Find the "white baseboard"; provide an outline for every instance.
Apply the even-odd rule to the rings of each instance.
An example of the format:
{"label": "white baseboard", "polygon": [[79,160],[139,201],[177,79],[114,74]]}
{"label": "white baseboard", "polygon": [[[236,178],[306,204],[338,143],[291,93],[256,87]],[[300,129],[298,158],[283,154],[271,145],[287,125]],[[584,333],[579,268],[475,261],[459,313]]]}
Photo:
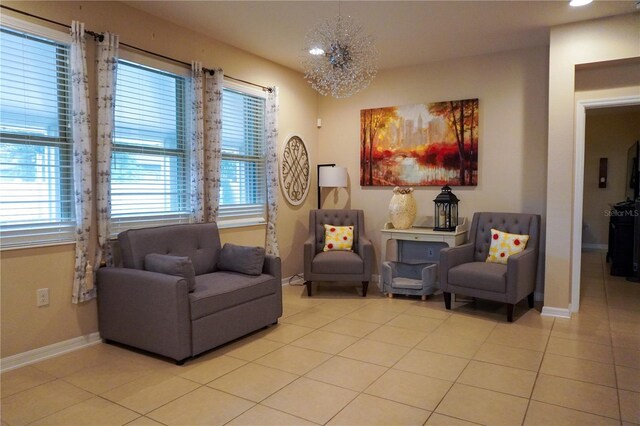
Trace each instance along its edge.
{"label": "white baseboard", "polygon": [[608,245],[606,244],[585,243],[584,243],[582,245],[582,249],[587,250],[608,250]]}
{"label": "white baseboard", "polygon": [[32,350],[0,359],[0,371],[3,372],[15,369],[47,359],[56,356],[96,344],[102,341],[98,332],[92,333]]}
{"label": "white baseboard", "polygon": [[542,308],[541,316],[546,316],[562,318],[566,318],[570,319],[571,317],[571,312],[569,308],[560,308],[546,307],[546,306]]}

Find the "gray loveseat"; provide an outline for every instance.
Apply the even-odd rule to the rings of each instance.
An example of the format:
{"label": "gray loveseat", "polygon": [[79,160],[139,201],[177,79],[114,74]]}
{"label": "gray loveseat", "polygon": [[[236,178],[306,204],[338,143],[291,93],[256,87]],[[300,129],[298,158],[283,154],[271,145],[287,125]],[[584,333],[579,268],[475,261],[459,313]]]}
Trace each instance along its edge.
{"label": "gray loveseat", "polygon": [[281,266],[280,258],[264,254],[264,249],[229,245],[221,246],[217,225],[210,223],[166,226],[125,231],[118,236],[123,267],[107,267],[97,270],[99,332],[103,339],[124,344],[171,358],[182,364],[184,360],[266,326],[276,323],[282,314]]}

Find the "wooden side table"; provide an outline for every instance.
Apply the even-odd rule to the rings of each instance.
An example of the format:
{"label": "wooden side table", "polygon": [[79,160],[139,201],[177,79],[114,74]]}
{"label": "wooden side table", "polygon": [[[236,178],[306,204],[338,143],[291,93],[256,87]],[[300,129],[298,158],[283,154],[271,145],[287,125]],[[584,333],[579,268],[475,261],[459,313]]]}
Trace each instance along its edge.
{"label": "wooden side table", "polygon": [[[381,231],[381,244],[380,271],[382,271],[382,263],[387,260],[387,243],[390,241],[396,241],[396,252],[393,260],[403,261],[402,241],[420,243],[420,246],[424,245],[424,249],[421,247],[417,254],[415,249],[411,254],[411,261],[421,261],[439,263],[439,250],[446,245],[450,247],[458,246],[465,243],[467,238],[468,226],[467,222],[465,218],[461,218],[461,222],[453,232],[439,231],[434,231],[432,227],[432,217],[425,220],[419,221],[417,223],[431,224],[431,227],[414,227],[407,229],[395,229],[391,223],[386,223],[384,227]],[[382,291],[382,277],[379,281],[380,290]],[[429,249],[431,245],[434,249]],[[424,253],[424,258],[420,255]]]}

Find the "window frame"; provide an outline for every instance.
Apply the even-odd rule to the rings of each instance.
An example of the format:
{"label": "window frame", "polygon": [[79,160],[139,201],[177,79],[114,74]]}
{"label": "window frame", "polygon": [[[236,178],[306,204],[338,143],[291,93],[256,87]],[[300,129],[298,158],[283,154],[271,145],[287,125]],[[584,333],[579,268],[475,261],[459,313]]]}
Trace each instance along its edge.
{"label": "window frame", "polygon": [[[171,214],[162,212],[156,213],[147,213],[137,216],[130,215],[114,216],[113,211],[110,218],[111,224],[111,238],[115,238],[117,234],[126,230],[144,227],[157,226],[181,223],[187,223],[191,221],[190,206],[190,183],[189,110],[188,112],[190,98],[189,89],[189,83],[190,71],[184,68],[127,50],[121,50],[118,58],[119,66],[121,61],[127,62],[131,66],[143,69],[148,68],[153,72],[163,73],[184,79],[182,91],[176,90],[176,95],[181,97],[175,101],[178,107],[176,112],[177,124],[182,120],[183,130],[180,140],[176,141],[176,148],[160,148],[143,145],[123,144],[118,144],[116,140],[116,123],[114,119],[114,137],[111,156],[111,200],[113,205],[114,194],[113,187],[113,175],[114,153],[124,153],[150,155],[160,155],[177,159],[177,167],[181,169],[176,176],[184,176],[184,181],[180,186],[184,187],[184,192],[180,196],[184,197],[181,201],[186,207],[184,212]],[[117,81],[115,102],[117,106]]]}
{"label": "window frame", "polygon": [[[262,193],[263,199],[261,215],[254,217],[237,217],[230,216],[224,217],[220,217],[220,211],[222,208],[222,194],[220,194],[218,226],[221,228],[228,228],[258,226],[262,226],[267,224],[266,216],[267,202],[266,167],[266,160],[265,156],[266,148],[266,142],[263,130],[263,141],[262,147],[263,153],[261,162],[263,170],[264,178],[262,184]],[[246,95],[260,98],[264,100],[263,118],[265,122],[264,124],[266,128],[266,107],[267,95],[262,89],[244,84],[234,82],[228,80],[224,80],[223,85],[223,100],[225,90],[232,90]],[[221,161],[227,158],[236,159],[241,159],[249,156],[245,156],[234,154],[225,154],[223,149],[224,143],[221,135]],[[221,181],[223,171],[221,166]],[[219,190],[222,191],[222,183]],[[225,107],[223,103],[221,110]]]}
{"label": "window frame", "polygon": [[[75,244],[75,231],[76,225],[74,201],[73,160],[73,151],[72,118],[70,113],[58,115],[59,129],[67,129],[68,138],[43,136],[35,140],[31,140],[29,135],[16,133],[0,133],[0,136],[7,136],[11,138],[13,145],[30,145],[51,147],[60,149],[61,163],[57,169],[60,174],[57,184],[61,193],[60,212],[63,220],[57,221],[41,222],[24,225],[1,225],[0,240],[0,251],[50,246]],[[65,44],[70,52],[71,38],[70,34],[16,18],[5,14],[0,14],[0,27],[13,31],[24,33],[35,38],[44,38],[54,43]],[[59,93],[65,83],[68,88],[63,98],[58,98],[59,106],[61,101],[64,106],[71,108],[71,64],[67,63],[66,75],[61,76],[57,67],[57,89]],[[51,234],[48,238],[41,238],[42,233]],[[6,239],[12,239],[11,244],[7,245]],[[56,55],[61,54],[57,51]]]}

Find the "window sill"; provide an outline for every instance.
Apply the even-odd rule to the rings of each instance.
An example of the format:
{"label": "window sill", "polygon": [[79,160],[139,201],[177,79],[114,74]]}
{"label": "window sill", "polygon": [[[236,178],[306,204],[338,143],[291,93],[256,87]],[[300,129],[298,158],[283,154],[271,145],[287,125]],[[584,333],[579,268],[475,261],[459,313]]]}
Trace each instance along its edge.
{"label": "window sill", "polygon": [[74,241],[61,241],[63,242],[39,243],[27,244],[23,245],[4,247],[0,247],[0,251],[4,252],[5,251],[23,250],[30,249],[35,249],[48,247],[68,245],[74,245],[77,243]]}
{"label": "window sill", "polygon": [[264,219],[260,218],[255,218],[251,219],[237,219],[219,220],[217,223],[219,229],[226,229],[247,227],[260,226],[264,226],[268,223]]}

